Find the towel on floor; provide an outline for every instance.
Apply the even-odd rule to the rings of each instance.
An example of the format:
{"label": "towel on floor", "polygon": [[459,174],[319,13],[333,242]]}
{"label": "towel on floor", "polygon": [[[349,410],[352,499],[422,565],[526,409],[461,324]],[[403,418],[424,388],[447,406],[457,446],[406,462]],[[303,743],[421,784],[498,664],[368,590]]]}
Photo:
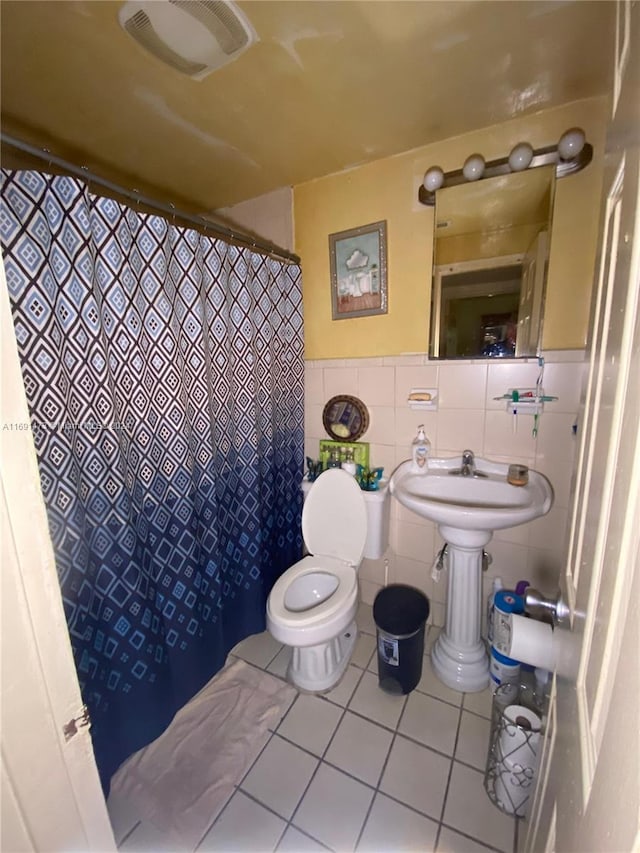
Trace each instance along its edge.
{"label": "towel on floor", "polygon": [[179,711],[163,734],[149,745],[131,756],[118,770],[111,780],[111,793],[127,799],[140,816],[165,832],[185,850],[194,850],[231,795],[233,790],[269,738],[269,728],[275,728],[295,697],[296,690],[285,682],[239,660],[220,672],[185,706]]}

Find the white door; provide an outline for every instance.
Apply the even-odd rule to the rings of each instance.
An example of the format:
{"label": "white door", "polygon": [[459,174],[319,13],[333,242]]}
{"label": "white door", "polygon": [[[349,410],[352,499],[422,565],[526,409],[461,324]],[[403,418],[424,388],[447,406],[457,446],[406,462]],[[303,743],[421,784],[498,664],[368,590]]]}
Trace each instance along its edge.
{"label": "white door", "polygon": [[640,62],[640,4],[618,3],[613,113],[608,134],[599,256],[590,331],[588,384],[584,403],[567,566],[560,587],[571,614],[554,631],[557,667],[539,783],[528,827],[526,850],[628,852],[638,843],[640,804],[640,335],[640,92],[637,85]]}
{"label": "white door", "polygon": [[0,851],[112,851],[116,848],[99,781],[88,728],[80,726],[67,741],[62,727],[81,714],[82,702],[71,651],[41,491],[35,451],[28,427],[29,421],[3,267],[0,260],[0,294],[2,349],[2,413],[1,442],[2,612],[1,749],[1,816]]}

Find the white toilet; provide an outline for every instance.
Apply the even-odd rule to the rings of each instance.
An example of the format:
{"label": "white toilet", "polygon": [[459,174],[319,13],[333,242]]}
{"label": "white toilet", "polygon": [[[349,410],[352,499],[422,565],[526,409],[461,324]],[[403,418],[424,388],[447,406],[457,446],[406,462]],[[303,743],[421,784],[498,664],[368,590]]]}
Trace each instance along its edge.
{"label": "white toilet", "polygon": [[311,692],[326,692],[338,682],[349,662],[357,637],[355,618],[358,604],[357,571],[363,557],[377,558],[382,556],[387,547],[389,520],[389,499],[386,484],[375,492],[363,492],[353,477],[341,469],[328,469],[309,487],[302,511],[302,534],[309,553],[285,572],[274,585],[267,602],[267,628],[275,639],[294,648],[287,678],[299,689]]}

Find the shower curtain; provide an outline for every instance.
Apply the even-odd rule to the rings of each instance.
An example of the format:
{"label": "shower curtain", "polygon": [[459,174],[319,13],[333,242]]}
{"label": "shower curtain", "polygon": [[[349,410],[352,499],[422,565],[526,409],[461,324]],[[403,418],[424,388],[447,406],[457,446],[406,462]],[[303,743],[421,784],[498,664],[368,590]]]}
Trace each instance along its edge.
{"label": "shower curtain", "polygon": [[68,626],[83,697],[91,713],[94,750],[104,787],[125,757],[157,737],[175,714],[223,665],[228,651],[246,635],[264,630],[266,598],[277,577],[301,555],[299,486],[303,468],[303,331],[300,269],[90,193],[81,180],[29,171],[2,171],[0,238],[40,474]]}

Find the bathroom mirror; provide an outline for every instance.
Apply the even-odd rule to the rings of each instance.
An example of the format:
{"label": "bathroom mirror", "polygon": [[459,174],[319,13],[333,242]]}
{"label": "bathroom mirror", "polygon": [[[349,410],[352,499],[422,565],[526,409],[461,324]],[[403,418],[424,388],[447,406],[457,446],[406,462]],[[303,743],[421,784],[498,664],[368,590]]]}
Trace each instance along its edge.
{"label": "bathroom mirror", "polygon": [[331,438],[337,441],[342,441],[356,442],[366,431],[369,424],[369,416],[365,405],[357,398],[347,395],[340,395],[332,397],[323,408],[323,426]]}
{"label": "bathroom mirror", "polygon": [[431,314],[430,357],[452,359],[493,357],[506,358],[532,356],[539,354],[542,326],[555,182],[554,166],[546,166],[440,189],[436,193],[433,278]]}

